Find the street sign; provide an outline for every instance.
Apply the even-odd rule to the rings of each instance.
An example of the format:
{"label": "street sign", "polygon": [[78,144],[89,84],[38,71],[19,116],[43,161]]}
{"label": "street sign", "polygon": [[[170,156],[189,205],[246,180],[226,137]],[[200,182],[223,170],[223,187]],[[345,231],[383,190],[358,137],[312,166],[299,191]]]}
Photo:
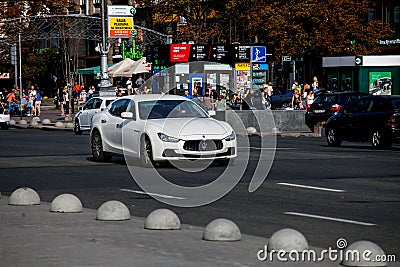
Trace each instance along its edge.
{"label": "street sign", "polygon": [[132,6],[124,5],[108,5],[107,8],[108,16],[131,16],[135,14],[136,13],[136,9]]}
{"label": "street sign", "polygon": [[210,61],[223,62],[227,62],[229,55],[229,46],[227,45],[213,45],[212,44]]}
{"label": "street sign", "polygon": [[250,60],[250,46],[246,45],[234,45],[234,49],[233,47],[234,53],[234,61],[237,62],[249,62]]}
{"label": "street sign", "polygon": [[288,62],[292,61],[291,56],[282,56],[282,62]]}
{"label": "street sign", "polygon": [[251,49],[251,62],[254,63],[265,63],[266,61],[266,47],[264,46],[252,46]]}
{"label": "street sign", "polygon": [[208,45],[192,45],[192,51],[190,60],[193,61],[208,61],[209,59],[209,50],[210,46]]}
{"label": "street sign", "polygon": [[362,57],[363,56],[356,56],[355,59],[355,63],[357,66],[361,66],[363,62]]}
{"label": "street sign", "polygon": [[126,37],[127,38],[131,37],[135,35],[133,31],[134,29],[133,17],[109,17],[108,20],[109,37],[112,38],[122,38]]}

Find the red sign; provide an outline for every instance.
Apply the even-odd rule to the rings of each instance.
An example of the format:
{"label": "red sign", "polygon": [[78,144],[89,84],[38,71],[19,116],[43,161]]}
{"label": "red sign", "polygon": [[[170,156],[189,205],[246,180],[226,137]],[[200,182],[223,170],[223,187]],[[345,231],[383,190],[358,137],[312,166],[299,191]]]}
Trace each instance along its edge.
{"label": "red sign", "polygon": [[173,63],[179,63],[188,62],[191,50],[191,45],[189,44],[170,44],[170,62]]}

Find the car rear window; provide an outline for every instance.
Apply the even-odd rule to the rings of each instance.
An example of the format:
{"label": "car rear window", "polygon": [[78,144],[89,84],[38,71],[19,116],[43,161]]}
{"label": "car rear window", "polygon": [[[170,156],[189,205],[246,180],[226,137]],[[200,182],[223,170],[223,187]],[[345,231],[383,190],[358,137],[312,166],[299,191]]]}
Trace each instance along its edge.
{"label": "car rear window", "polygon": [[106,100],[106,107],[111,103],[115,100]]}
{"label": "car rear window", "polygon": [[314,103],[329,103],[333,104],[337,103],[338,99],[338,96],[336,95],[322,95],[318,96],[315,100]]}
{"label": "car rear window", "polygon": [[395,109],[400,109],[400,99],[394,99],[393,98],[392,103]]}

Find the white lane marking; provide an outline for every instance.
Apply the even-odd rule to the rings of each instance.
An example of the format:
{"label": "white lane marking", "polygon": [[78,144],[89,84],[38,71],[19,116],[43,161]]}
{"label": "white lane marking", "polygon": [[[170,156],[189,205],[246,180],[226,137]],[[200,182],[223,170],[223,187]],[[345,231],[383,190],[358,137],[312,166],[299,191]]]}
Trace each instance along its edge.
{"label": "white lane marking", "polygon": [[325,191],[336,192],[340,193],[347,192],[345,190],[335,189],[319,187],[303,185],[298,184],[286,183],[278,183],[276,184],[281,185],[295,187],[304,188],[308,189],[319,190]]}
{"label": "white lane marking", "polygon": [[298,150],[298,148],[268,148],[252,147],[238,147],[238,149],[247,149],[251,148],[249,149],[262,150]]}
{"label": "white lane marking", "polygon": [[313,218],[325,220],[327,220],[341,222],[354,224],[366,226],[376,226],[376,224],[363,222],[351,220],[337,218],[331,217],[322,216],[316,215],[308,214],[293,212],[284,212],[284,214],[297,216]]}
{"label": "white lane marking", "polygon": [[128,189],[120,189],[120,191],[133,193],[145,195],[161,197],[161,198],[174,199],[187,199],[184,197],[179,197],[166,195],[154,193],[147,192],[134,190]]}

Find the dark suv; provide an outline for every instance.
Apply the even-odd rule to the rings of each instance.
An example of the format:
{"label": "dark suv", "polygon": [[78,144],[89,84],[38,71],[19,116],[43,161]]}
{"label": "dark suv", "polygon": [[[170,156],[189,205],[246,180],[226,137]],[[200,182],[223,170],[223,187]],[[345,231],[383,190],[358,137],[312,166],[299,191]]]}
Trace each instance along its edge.
{"label": "dark suv", "polygon": [[368,93],[358,92],[337,92],[333,93],[323,93],[318,95],[315,99],[313,103],[307,111],[305,115],[305,124],[309,127],[311,131],[314,131],[314,125],[320,122],[326,122],[328,119],[339,111],[347,108],[350,104],[364,96],[368,96]]}
{"label": "dark suv", "polygon": [[360,99],[352,104],[349,108],[330,118],[328,120],[325,130],[327,141],[329,146],[339,146],[343,140],[351,141],[372,142],[373,148],[389,148],[392,143],[400,143],[400,96],[385,96],[371,95]]}

